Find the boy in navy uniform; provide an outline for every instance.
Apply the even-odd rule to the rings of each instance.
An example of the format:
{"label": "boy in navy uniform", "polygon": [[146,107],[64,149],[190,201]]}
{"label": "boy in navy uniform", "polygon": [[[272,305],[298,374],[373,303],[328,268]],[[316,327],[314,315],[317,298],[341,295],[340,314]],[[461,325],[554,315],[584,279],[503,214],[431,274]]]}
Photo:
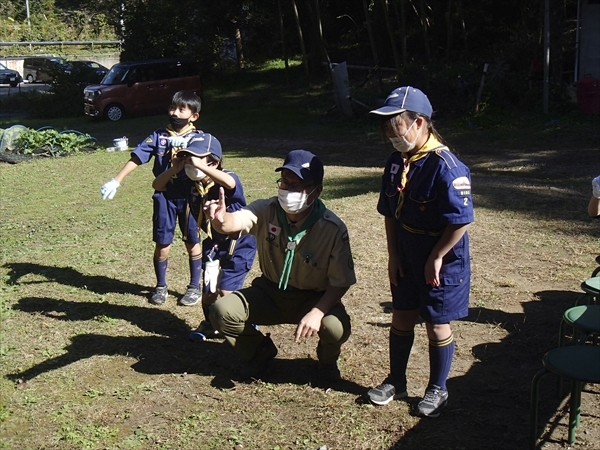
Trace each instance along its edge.
{"label": "boy in navy uniform", "polygon": [[[195,135],[187,142],[187,146],[178,151],[172,161],[172,167],[157,177],[153,183],[153,188],[159,191],[164,190],[172,178],[183,169],[188,177],[187,190],[189,209],[189,216],[198,226],[197,232],[200,236],[202,251],[202,261],[204,268],[204,285],[202,297],[202,307],[206,318],[190,336],[191,341],[200,341],[221,336],[212,326],[209,319],[209,307],[219,297],[242,288],[246,276],[252,266],[256,250],[256,242],[254,236],[243,236],[233,239],[212,229],[204,207],[207,201],[219,199],[219,188],[223,187],[228,211],[233,213],[246,205],[243,188],[239,178],[234,172],[223,169],[222,164],[223,157],[221,143],[213,136],[207,133]],[[190,306],[198,303],[201,297],[184,297],[181,301],[181,305]]]}
{"label": "boy in navy uniform", "polygon": [[466,228],[474,220],[471,193],[470,171],[443,143],[431,120],[432,108],[428,98],[418,89],[409,86],[395,89],[386,99],[384,106],[370,113],[383,120],[383,130],[396,150],[389,157],[385,168],[377,211],[384,216],[388,253],[388,271],[393,301],[393,316],[389,337],[390,373],[384,382],[367,392],[370,399],[376,405],[385,405],[394,399],[407,397],[406,367],[414,340],[414,327],[420,316],[425,322],[429,343],[430,379],[424,396],[418,405],[418,414],[429,417],[438,417],[447,403],[448,395],[446,381],[450,370],[455,347],[450,322],[468,315],[470,280],[469,242]]}
{"label": "boy in navy uniform", "polygon": [[[164,304],[168,295],[166,275],[170,248],[173,241],[177,222],[183,235],[183,239],[189,256],[190,280],[187,291],[181,301],[191,297],[200,297],[199,284],[201,273],[201,252],[195,219],[187,217],[187,176],[181,171],[169,181],[164,191],[155,191],[153,197],[153,239],[155,243],[154,268],[157,280],[156,287],[149,301],[156,305]],[[156,177],[170,168],[173,154],[177,149],[185,146],[189,138],[202,133],[194,127],[194,122],[199,118],[201,107],[201,100],[193,91],[178,91],[173,97],[168,111],[170,124],[165,128],[158,129],[151,134],[131,152],[131,157],[115,177],[101,187],[102,200],[112,199],[124,178],[139,166],[148,162],[154,157],[153,173]]]}

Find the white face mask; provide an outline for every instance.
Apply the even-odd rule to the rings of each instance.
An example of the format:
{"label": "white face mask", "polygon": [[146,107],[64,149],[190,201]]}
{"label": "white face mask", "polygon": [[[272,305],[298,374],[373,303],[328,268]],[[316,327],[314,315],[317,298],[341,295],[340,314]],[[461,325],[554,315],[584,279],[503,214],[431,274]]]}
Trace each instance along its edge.
{"label": "white face mask", "polygon": [[278,197],[279,203],[282,208],[286,213],[291,214],[296,214],[300,213],[310,207],[312,203],[307,205],[307,200],[310,195],[314,192],[314,190],[307,194],[304,192],[293,192],[283,189],[279,189],[278,193]]}
{"label": "white face mask", "polygon": [[[406,153],[414,149],[417,138],[419,133],[417,133],[413,142],[408,142],[405,137],[415,123],[416,123],[416,119],[408,128],[406,132],[402,136],[398,137],[388,137],[393,146],[396,150],[402,153]],[[420,128],[419,131],[420,133]]]}
{"label": "white face mask", "polygon": [[189,178],[194,181],[198,181],[204,179],[207,175],[202,171],[194,166],[189,164],[185,164],[185,172],[188,177]]}

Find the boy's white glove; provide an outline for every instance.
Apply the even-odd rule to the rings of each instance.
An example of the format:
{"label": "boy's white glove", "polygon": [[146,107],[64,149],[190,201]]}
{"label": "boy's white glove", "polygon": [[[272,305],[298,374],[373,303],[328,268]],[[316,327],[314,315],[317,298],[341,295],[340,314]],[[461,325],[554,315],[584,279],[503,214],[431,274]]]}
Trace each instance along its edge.
{"label": "boy's white glove", "polygon": [[218,258],[217,260],[208,261],[205,265],[204,276],[204,284],[209,287],[211,293],[216,293],[220,272],[220,266]]}
{"label": "boy's white glove", "polygon": [[598,199],[600,199],[600,175],[598,176],[592,180],[593,194],[594,197]]}
{"label": "boy's white glove", "polygon": [[171,136],[167,138],[167,139],[172,148],[187,148],[188,139],[182,136]]}
{"label": "boy's white glove", "polygon": [[102,186],[100,192],[101,192],[102,200],[110,199],[114,199],[113,198],[116,193],[118,187],[120,187],[120,183],[113,178]]}

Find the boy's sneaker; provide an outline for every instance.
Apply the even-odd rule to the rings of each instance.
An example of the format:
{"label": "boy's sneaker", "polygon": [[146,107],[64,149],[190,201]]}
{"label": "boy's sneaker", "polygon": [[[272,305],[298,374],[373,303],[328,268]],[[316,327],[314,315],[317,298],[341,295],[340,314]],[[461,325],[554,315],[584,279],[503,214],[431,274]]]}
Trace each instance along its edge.
{"label": "boy's sneaker", "polygon": [[267,368],[270,361],[275,358],[278,352],[277,348],[274,344],[270,337],[270,334],[267,334],[257,348],[253,356],[242,369],[240,374],[243,379],[259,379]]}
{"label": "boy's sneaker", "polygon": [[447,390],[444,390],[438,386],[434,385],[430,385],[427,389],[425,395],[418,405],[418,414],[428,417],[435,418],[439,417],[443,409],[446,407],[448,399],[448,394]]}
{"label": "boy's sneaker", "polygon": [[152,294],[150,300],[148,301],[152,304],[157,305],[161,305],[165,303],[167,299],[168,295],[168,291],[167,286],[157,286]]}
{"label": "boy's sneaker", "polygon": [[202,297],[202,293],[198,288],[189,286],[186,292],[183,297],[179,300],[178,304],[182,306],[191,306],[195,305],[200,301]]}
{"label": "boy's sneaker", "polygon": [[399,399],[406,398],[408,395],[406,388],[399,390],[392,384],[390,379],[388,378],[381,384],[376,387],[369,390],[367,394],[371,402],[377,405],[383,406],[386,405],[395,399]]}
{"label": "boy's sneaker", "polygon": [[205,341],[209,339],[214,339],[223,338],[222,334],[217,331],[212,325],[211,323],[205,320],[201,322],[198,328],[190,333],[189,336],[190,341],[194,342]]}

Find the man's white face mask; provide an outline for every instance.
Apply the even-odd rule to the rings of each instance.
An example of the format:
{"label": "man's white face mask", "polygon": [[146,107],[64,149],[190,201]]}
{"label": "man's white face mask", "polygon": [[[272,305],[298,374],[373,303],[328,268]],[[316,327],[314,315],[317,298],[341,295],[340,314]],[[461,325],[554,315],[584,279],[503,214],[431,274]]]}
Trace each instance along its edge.
{"label": "man's white face mask", "polygon": [[188,177],[189,178],[194,181],[198,181],[204,179],[207,175],[202,171],[194,166],[189,164],[185,164],[185,172]]}
{"label": "man's white face mask", "polygon": [[296,214],[300,213],[305,210],[312,205],[307,203],[308,198],[316,189],[316,188],[308,194],[304,192],[293,192],[280,188],[278,192],[278,197],[279,203],[282,208],[286,213],[291,214]]}

